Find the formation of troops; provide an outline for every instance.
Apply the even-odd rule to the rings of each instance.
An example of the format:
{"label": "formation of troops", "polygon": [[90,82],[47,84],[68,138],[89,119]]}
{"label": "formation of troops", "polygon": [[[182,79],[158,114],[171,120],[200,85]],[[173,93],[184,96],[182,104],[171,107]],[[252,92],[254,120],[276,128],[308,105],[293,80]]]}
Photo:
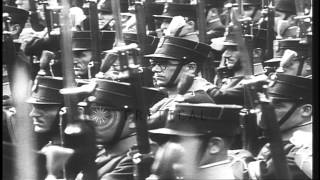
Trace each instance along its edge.
{"label": "formation of troops", "polygon": [[30,180],[131,180],[145,180],[192,179],[196,180],[235,179],[285,179],[290,180],[313,179],[313,150],[312,143],[313,133],[312,32],[312,0],[99,0],[23,0],[17,1],[3,0],[2,13],[3,29],[2,33],[3,107],[2,125],[3,129],[3,172],[2,179],[7,180],[25,179]]}

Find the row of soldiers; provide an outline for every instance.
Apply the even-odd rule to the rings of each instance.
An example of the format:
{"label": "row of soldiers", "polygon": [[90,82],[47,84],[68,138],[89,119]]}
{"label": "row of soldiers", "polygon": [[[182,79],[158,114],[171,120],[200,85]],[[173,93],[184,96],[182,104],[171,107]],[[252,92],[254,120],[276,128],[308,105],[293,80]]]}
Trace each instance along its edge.
{"label": "row of soldiers", "polygon": [[[19,154],[17,150],[27,138],[23,135],[17,138],[21,131],[31,131],[22,128],[32,124],[34,138],[36,145],[21,152],[35,157],[32,176],[25,179],[164,179],[312,179],[312,135],[313,104],[312,77],[312,6],[309,0],[278,0],[272,1],[244,0],[236,2],[231,0],[201,1],[178,0],[146,2],[116,1],[101,0],[97,2],[75,0],[69,2],[71,42],[67,45],[62,43],[67,37],[63,30],[65,20],[58,16],[64,12],[58,6],[64,2],[53,1],[41,2],[44,8],[30,0],[26,10],[23,2],[4,1],[3,12],[3,133],[3,179],[19,179]],[[96,30],[93,25],[92,4],[96,6],[98,17]],[[71,77],[73,86],[66,86],[67,70],[76,78]],[[67,69],[64,57],[71,57],[73,68]],[[72,47],[72,56],[65,56],[68,45]],[[138,10],[142,6],[143,18]],[[146,32],[141,31],[145,26]]]}

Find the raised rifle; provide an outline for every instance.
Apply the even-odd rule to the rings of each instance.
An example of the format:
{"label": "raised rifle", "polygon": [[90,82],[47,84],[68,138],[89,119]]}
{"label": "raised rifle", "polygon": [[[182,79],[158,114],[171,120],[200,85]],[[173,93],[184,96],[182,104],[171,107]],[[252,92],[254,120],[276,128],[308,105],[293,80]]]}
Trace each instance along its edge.
{"label": "raised rifle", "polygon": [[[206,10],[205,6],[206,4],[206,0],[197,0],[197,5],[196,10],[197,16],[197,20],[199,32],[199,41],[203,43],[206,43],[207,41],[207,27],[206,14]],[[215,74],[214,74],[211,63],[213,63],[214,62],[209,62],[209,59],[206,59],[203,64],[201,70],[202,68],[202,74],[204,78],[210,82],[213,82]]]}
{"label": "raised rifle", "polygon": [[[79,112],[77,107],[78,99],[76,95],[64,94],[64,104],[66,112],[66,116],[67,120],[65,129],[64,130],[64,145],[69,148],[75,150],[75,157],[71,159],[71,163],[66,165],[66,178],[70,178],[73,179],[79,171],[82,171],[84,175],[83,179],[88,179],[93,180],[97,179],[97,172],[95,164],[95,157],[96,153],[95,140],[94,128],[90,121],[83,119],[79,119]],[[73,69],[73,62],[71,42],[72,42],[71,26],[69,14],[70,5],[70,1],[62,1],[61,24],[61,41],[63,76],[63,83],[65,88],[69,88],[76,87],[75,75]]]}
{"label": "raised rifle", "polygon": [[268,86],[266,81],[256,81],[258,82],[249,83],[245,84],[245,88],[247,89],[250,94],[251,98],[251,103],[253,108],[252,111],[259,112],[261,113],[261,121],[265,126],[265,134],[270,145],[270,149],[274,167],[275,173],[275,177],[280,180],[285,179],[290,180],[291,178],[284,151],[284,147],[282,141],[282,137],[280,133],[280,128],[276,116],[274,107],[271,103],[271,101],[268,95]]}
{"label": "raised rifle", "polygon": [[97,2],[98,1],[92,0],[88,0],[89,4],[89,13],[90,21],[91,41],[91,45],[92,57],[91,61],[88,66],[88,75],[89,79],[97,73],[98,73],[100,65],[101,65],[101,56],[100,51],[101,53],[100,40],[100,35],[98,19]]}
{"label": "raised rifle", "polygon": [[267,14],[267,32],[266,49],[264,59],[269,59],[273,58],[273,41],[275,40],[274,25],[275,11],[274,0],[270,0],[268,1]]}

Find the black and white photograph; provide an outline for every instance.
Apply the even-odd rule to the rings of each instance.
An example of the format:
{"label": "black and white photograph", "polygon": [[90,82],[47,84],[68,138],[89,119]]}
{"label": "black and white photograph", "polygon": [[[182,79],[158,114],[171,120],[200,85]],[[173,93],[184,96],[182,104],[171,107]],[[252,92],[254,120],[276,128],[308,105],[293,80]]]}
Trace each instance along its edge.
{"label": "black and white photograph", "polygon": [[313,20],[317,13],[314,0],[2,0],[2,110],[2,180],[308,180],[320,178],[314,172],[316,168],[313,155],[316,149],[314,141],[318,137],[312,117],[318,114],[316,103],[317,84],[312,77],[319,78],[315,73],[319,71],[313,61],[316,48],[313,32],[317,31]]}

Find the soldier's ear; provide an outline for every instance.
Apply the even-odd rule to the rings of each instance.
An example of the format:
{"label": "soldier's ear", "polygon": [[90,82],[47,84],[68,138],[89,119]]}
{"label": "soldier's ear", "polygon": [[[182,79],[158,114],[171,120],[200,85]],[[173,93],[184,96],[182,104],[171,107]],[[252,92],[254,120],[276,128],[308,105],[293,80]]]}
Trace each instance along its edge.
{"label": "soldier's ear", "polygon": [[135,122],[134,121],[135,115],[136,114],[132,113],[128,115],[127,119],[129,124],[128,125],[129,129],[133,129],[136,128]]}
{"label": "soldier's ear", "polygon": [[193,20],[189,20],[188,22],[187,20],[187,24],[194,27],[195,26],[195,22]]}
{"label": "soldier's ear", "polygon": [[301,108],[300,112],[301,110],[301,116],[304,117],[308,117],[312,116],[312,105],[310,104],[304,104]]}
{"label": "soldier's ear", "polygon": [[187,70],[190,72],[188,73],[194,74],[195,73],[197,68],[197,64],[192,62],[187,64]]}
{"label": "soldier's ear", "polygon": [[209,151],[209,153],[212,154],[216,154],[223,150],[224,146],[224,142],[222,138],[218,137],[211,137],[209,141],[209,147],[208,145]]}
{"label": "soldier's ear", "polygon": [[11,33],[14,35],[18,35],[22,30],[21,26],[19,24],[15,24],[11,26]]}

